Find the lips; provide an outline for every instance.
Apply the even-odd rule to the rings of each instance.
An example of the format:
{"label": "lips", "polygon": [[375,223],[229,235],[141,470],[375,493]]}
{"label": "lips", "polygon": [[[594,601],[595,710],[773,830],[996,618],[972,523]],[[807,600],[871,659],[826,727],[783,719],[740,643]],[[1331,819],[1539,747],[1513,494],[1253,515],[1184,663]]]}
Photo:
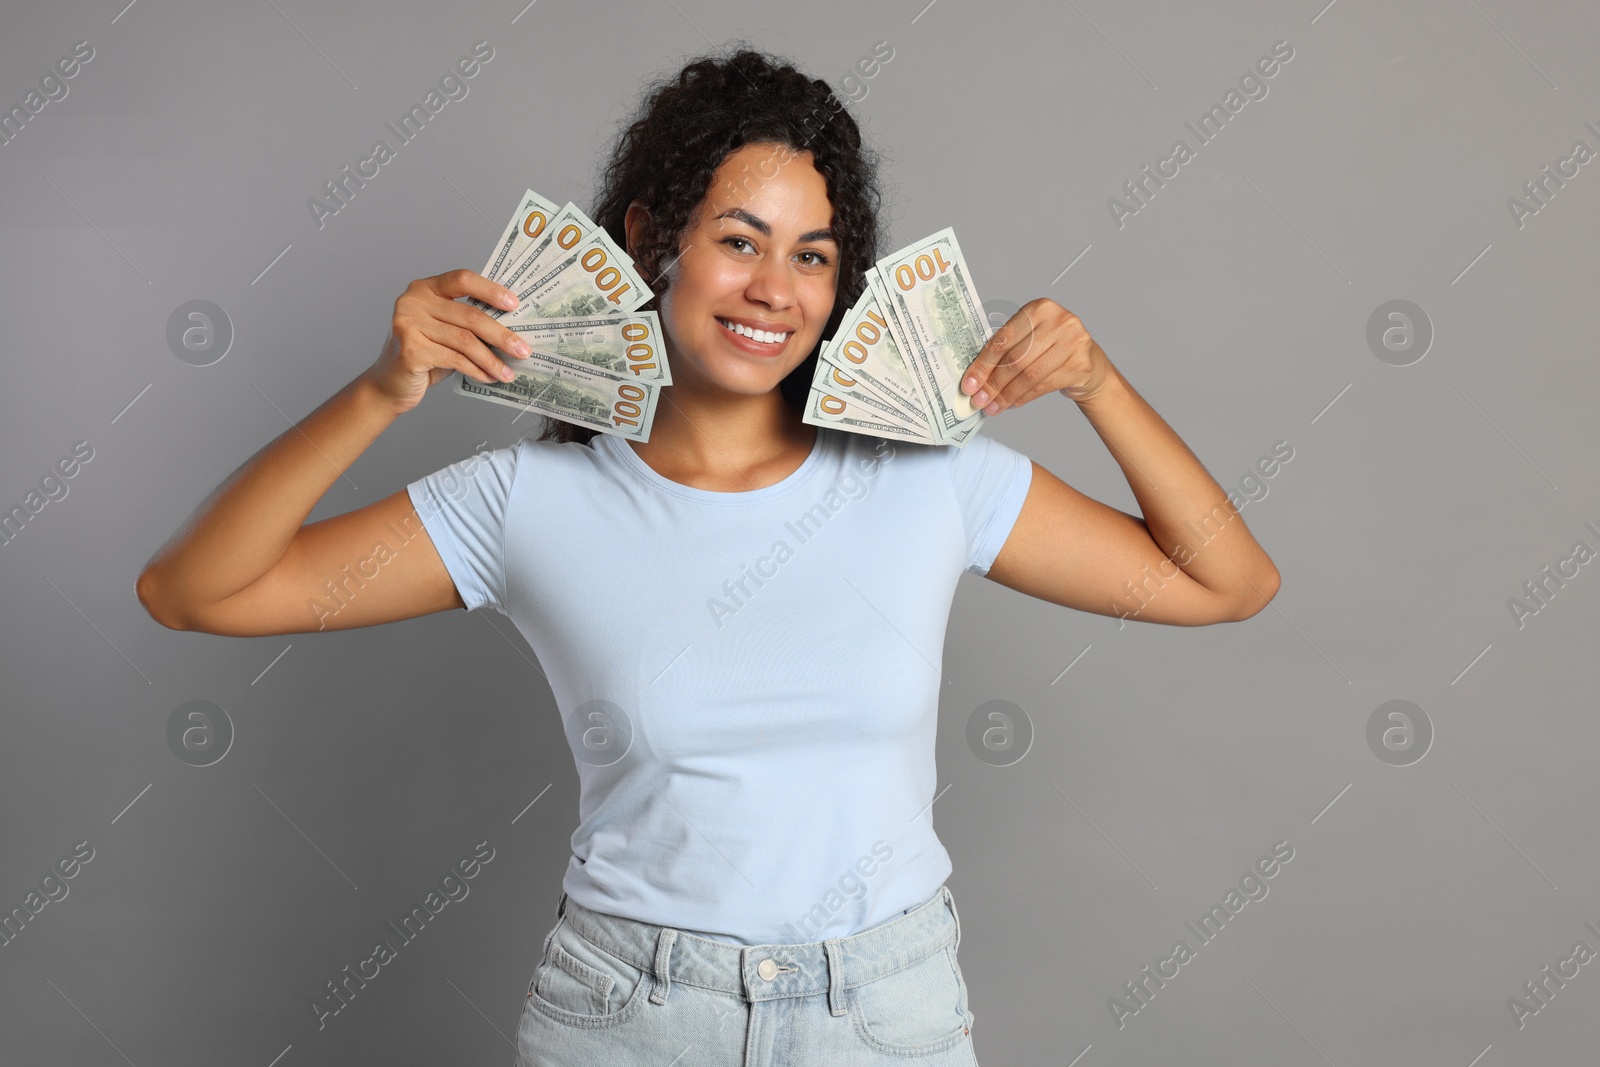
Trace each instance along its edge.
{"label": "lips", "polygon": [[730,319],[718,318],[717,320],[724,330],[738,338],[760,345],[768,349],[780,349],[792,334],[791,330],[755,328],[750,324]]}

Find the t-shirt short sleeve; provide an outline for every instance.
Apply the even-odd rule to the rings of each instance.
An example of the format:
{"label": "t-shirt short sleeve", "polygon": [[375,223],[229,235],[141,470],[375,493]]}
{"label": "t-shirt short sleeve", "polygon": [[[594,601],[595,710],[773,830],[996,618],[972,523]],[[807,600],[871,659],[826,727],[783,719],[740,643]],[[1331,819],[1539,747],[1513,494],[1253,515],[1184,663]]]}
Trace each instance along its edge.
{"label": "t-shirt short sleeve", "polygon": [[508,447],[477,453],[408,484],[407,492],[468,611],[487,605],[507,613],[503,529],[522,445],[521,441]]}
{"label": "t-shirt short sleeve", "polygon": [[981,576],[986,574],[1014,526],[1031,483],[1032,464],[1027,456],[984,434],[975,434],[964,447],[949,446],[952,451],[950,474],[965,528],[968,558],[967,572]]}

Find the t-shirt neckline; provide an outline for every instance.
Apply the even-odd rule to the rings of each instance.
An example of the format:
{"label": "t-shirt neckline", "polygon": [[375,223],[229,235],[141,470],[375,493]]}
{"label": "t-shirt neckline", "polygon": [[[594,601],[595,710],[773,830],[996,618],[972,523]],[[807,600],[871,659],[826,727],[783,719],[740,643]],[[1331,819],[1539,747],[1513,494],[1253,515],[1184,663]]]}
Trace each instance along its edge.
{"label": "t-shirt neckline", "polygon": [[674,496],[703,503],[725,505],[759,502],[788,491],[807,478],[820,463],[827,448],[826,428],[817,427],[813,446],[806,458],[795,470],[778,482],[757,489],[744,491],[717,491],[688,486],[661,475],[642,460],[625,440],[614,434],[599,433],[600,443],[628,468],[648,483]]}

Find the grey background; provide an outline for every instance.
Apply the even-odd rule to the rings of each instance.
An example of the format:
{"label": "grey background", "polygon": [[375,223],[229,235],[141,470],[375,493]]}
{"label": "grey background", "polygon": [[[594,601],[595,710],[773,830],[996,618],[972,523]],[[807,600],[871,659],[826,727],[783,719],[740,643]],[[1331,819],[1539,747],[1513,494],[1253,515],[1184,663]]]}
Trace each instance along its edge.
{"label": "grey background", "polygon": [[[1072,310],[1224,486],[1235,486],[1280,439],[1295,451],[1242,515],[1284,575],[1276,601],[1247,623],[1196,629],[1133,624],[1059,608],[969,576],[956,595],[946,651],[935,825],[950,851],[982,1063],[1569,1064],[1594,1056],[1600,963],[1585,966],[1520,1030],[1506,1001],[1600,926],[1600,866],[1594,854],[1598,567],[1588,564],[1520,628],[1506,601],[1600,526],[1593,313],[1600,162],[1590,163],[1519,229],[1506,200],[1600,125],[1594,6],[1501,1],[1180,4],[774,3],[319,5],[297,0],[231,5],[119,0],[6,9],[0,37],[0,106],[11,108],[81,39],[96,55],[0,154],[0,504],[9,509],[80,439],[96,455],[0,554],[0,906],[15,907],[83,839],[96,855],[0,956],[0,1029],[8,1063],[507,1063],[525,988],[553,915],[576,814],[576,778],[544,676],[504,617],[448,613],[364,631],[245,640],[165,631],[133,595],[137,569],[214,484],[375,359],[396,297],[410,279],[481,262],[524,188],[588,206],[594,167],[646,77],[742,34],[836,84],[882,39],[896,50],[853,111],[887,156],[894,246],[954,225],[986,300],[1054,299]],[[398,423],[332,487],[313,519],[361,506],[488,443],[516,440],[509,412],[439,391]],[[992,420],[987,431],[1099,500],[1136,512],[1127,483],[1085,418],[1054,394]],[[320,1032],[307,1003],[479,841],[496,849],[470,889]],[[480,38],[496,56],[342,212],[318,229],[305,202],[375,140]],[[1106,204],[1281,39],[1295,51],[1267,88],[1121,229]],[[1107,1001],[1158,959],[1278,840],[1296,850],[1269,888],[1119,1029]],[[237,734],[223,760],[199,769],[176,759],[165,738],[172,710],[195,698],[221,705]],[[1365,341],[1369,315],[1395,298],[1418,303],[1436,331],[1427,356],[1402,368],[1379,359]],[[193,298],[222,306],[236,334],[222,361],[195,368],[167,348],[168,315]],[[1024,760],[996,768],[967,748],[967,717],[990,700],[1014,701],[1037,734]],[[1367,745],[1368,718],[1395,698],[1419,705],[1435,732],[1425,759],[1394,767]]]}

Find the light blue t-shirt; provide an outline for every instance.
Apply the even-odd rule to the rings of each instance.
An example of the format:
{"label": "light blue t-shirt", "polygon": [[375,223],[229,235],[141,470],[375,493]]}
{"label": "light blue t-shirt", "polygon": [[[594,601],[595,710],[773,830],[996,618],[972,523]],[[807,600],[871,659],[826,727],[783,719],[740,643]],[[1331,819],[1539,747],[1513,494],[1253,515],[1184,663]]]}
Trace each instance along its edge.
{"label": "light blue t-shirt", "polygon": [[590,445],[529,440],[468,458],[408,485],[411,499],[469,611],[489,605],[510,617],[536,653],[561,712],[580,781],[579,821],[562,887],[572,899],[592,909],[742,945],[810,942],[857,933],[895,917],[932,896],[953,868],[932,826],[936,727],[946,623],[960,573],[985,574],[1014,526],[1032,477],[1028,457],[980,434],[963,448],[904,443],[818,427],[814,448],[799,468],[777,484],[745,492],[710,491],[677,484],[654,471],[619,436],[599,434]]}

